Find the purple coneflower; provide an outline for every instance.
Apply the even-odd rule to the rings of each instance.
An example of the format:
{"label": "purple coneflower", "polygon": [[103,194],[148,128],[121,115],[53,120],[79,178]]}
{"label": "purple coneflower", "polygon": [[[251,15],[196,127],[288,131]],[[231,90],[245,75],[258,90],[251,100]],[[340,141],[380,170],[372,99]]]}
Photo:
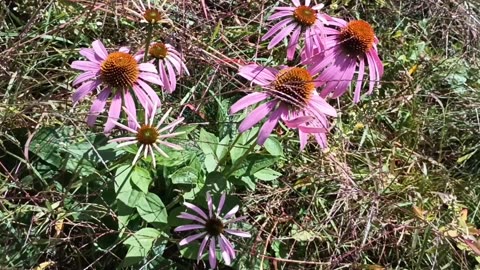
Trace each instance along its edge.
{"label": "purple coneflower", "polygon": [[123,98],[126,107],[129,112],[128,122],[131,128],[135,128],[136,114],[136,108],[135,103],[129,89],[132,89],[142,106],[147,110],[153,103],[160,104],[160,100],[158,96],[155,92],[146,82],[148,82],[159,85],[163,85],[158,75],[155,66],[150,63],[138,63],[140,57],[129,54],[129,49],[125,47],[120,48],[119,51],[108,53],[103,44],[98,40],[92,43],[92,48],[85,48],[80,50],[80,54],[85,57],[89,61],[74,61],[71,65],[72,68],[85,71],[81,74],[73,81],[73,85],[80,85],[72,97],[74,104],[81,100],[87,95],[100,86],[101,90],[92,105],[87,120],[88,126],[93,126],[98,116],[104,109],[109,96],[113,96],[108,114],[108,118],[103,132],[108,133],[114,127],[114,123],[119,117],[121,110]]}
{"label": "purple coneflower", "polygon": [[177,75],[181,75],[184,73],[190,75],[184,63],[180,54],[174,47],[169,44],[161,43],[155,43],[151,45],[149,51],[149,55],[155,59],[150,62],[158,61],[158,71],[161,79],[164,85],[164,89],[169,93],[172,93],[176,88],[177,79]]}
{"label": "purple coneflower", "polygon": [[197,214],[192,214],[183,212],[177,217],[180,218],[195,221],[199,224],[182,225],[177,227],[174,231],[178,232],[196,230],[201,230],[201,232],[187,237],[181,240],[179,244],[181,246],[186,245],[197,239],[203,238],[197,257],[197,263],[202,257],[204,249],[208,246],[209,260],[210,267],[213,269],[217,266],[216,253],[216,245],[217,241],[226,264],[230,265],[232,261],[236,256],[232,243],[227,239],[226,234],[235,235],[241,237],[251,237],[250,233],[226,228],[233,223],[240,221],[246,218],[245,216],[234,218],[234,216],[239,209],[238,205],[233,208],[222,217],[221,214],[226,198],[225,192],[221,197],[218,206],[214,209],[212,198],[208,192],[207,193],[208,215],[200,208],[188,202],[184,202],[185,206],[195,212]]}
{"label": "purple coneflower", "polygon": [[305,0],[305,5],[301,5],[299,0],[291,0],[296,7],[278,7],[274,9],[278,12],[271,15],[268,20],[272,20],[280,18],[285,18],[276,24],[262,37],[262,41],[274,36],[268,46],[268,50],[274,47],[286,37],[290,34],[290,39],[288,43],[287,52],[287,59],[292,60],[294,56],[296,48],[300,38],[301,33],[305,33],[305,49],[310,53],[314,46],[321,47],[321,44],[318,39],[313,37],[319,35],[323,35],[324,26],[323,25],[326,21],[323,14],[319,13],[319,10],[325,5],[321,4],[310,7],[310,0]]}
{"label": "purple coneflower", "polygon": [[165,23],[172,24],[171,20],[167,18],[165,13],[162,8],[165,1],[160,5],[154,6],[156,5],[149,3],[152,1],[147,0],[145,5],[143,0],[134,0],[132,2],[136,9],[136,11],[129,8],[127,10],[139,18],[141,22],[145,23],[154,24],[158,23],[160,24]]}
{"label": "purple coneflower", "polygon": [[317,82],[314,75],[309,69],[301,67],[285,67],[280,70],[253,64],[241,67],[239,73],[243,77],[264,88],[262,92],[254,92],[242,98],[230,107],[230,113],[232,114],[244,109],[249,106],[261,102],[265,102],[249,114],[239,126],[239,131],[243,132],[249,129],[270,114],[260,130],[257,143],[262,145],[269,136],[280,119],[290,128],[298,128],[302,151],[309,134],[314,134],[321,147],[326,147],[325,137],[325,133],[328,132],[328,122],[325,115],[336,116],[336,110],[323,99],[316,91]]}
{"label": "purple coneflower", "polygon": [[305,51],[306,56],[312,56],[305,62],[312,65],[311,69],[313,73],[321,72],[318,80],[324,83],[321,93],[321,97],[326,97],[331,93],[333,93],[331,97],[336,98],[344,94],[354,78],[355,72],[358,72],[354,94],[354,103],[359,103],[365,71],[365,67],[368,66],[369,74],[369,89],[368,94],[371,94],[376,84],[378,85],[384,71],[383,65],[377,53],[377,48],[378,40],[371,25],[362,20],[356,20],[348,22],[337,18],[329,18],[329,25],[336,27],[339,29],[329,28],[327,31],[327,37],[323,38],[325,48],[316,48],[311,54]]}
{"label": "purple coneflower", "polygon": [[[115,121],[114,124],[123,129],[133,133],[133,136],[123,137],[110,140],[109,142],[115,142],[119,143],[116,147],[121,147],[129,145],[136,144],[139,146],[137,153],[132,161],[132,165],[136,163],[140,157],[143,150],[145,159],[149,153],[152,158],[153,168],[156,164],[154,149],[160,153],[163,156],[167,158],[170,157],[158,146],[161,145],[177,150],[184,150],[181,146],[165,141],[165,139],[184,134],[184,132],[169,133],[170,130],[183,121],[183,117],[178,119],[167,125],[160,128],[160,126],[164,123],[172,109],[171,107],[162,117],[155,127],[154,122],[155,112],[157,107],[155,103],[152,107],[153,110],[145,109],[145,123],[141,126],[135,118],[135,127],[131,128]],[[124,107],[124,111],[128,116],[132,116],[130,111]],[[162,133],[166,131],[163,135]]]}

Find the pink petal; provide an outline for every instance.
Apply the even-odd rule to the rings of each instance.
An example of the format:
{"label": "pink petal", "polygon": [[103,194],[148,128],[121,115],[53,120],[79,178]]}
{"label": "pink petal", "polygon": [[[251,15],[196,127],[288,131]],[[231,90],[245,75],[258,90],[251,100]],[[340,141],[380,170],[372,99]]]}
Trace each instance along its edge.
{"label": "pink petal", "polygon": [[131,91],[124,91],[124,100],[126,109],[129,113],[127,114],[128,120],[128,126],[133,129],[136,129],[137,127],[136,114],[136,108],[135,103],[130,92]]}
{"label": "pink petal", "polygon": [[88,114],[87,121],[87,125],[91,127],[93,127],[97,118],[99,114],[103,112],[105,107],[106,102],[111,93],[111,89],[107,87],[98,94],[90,109],[89,116]]}
{"label": "pink petal", "polygon": [[134,84],[132,87],[133,92],[134,92],[142,106],[145,110],[150,110],[153,106],[153,105],[150,99],[144,91],[140,86]]}
{"label": "pink petal", "polygon": [[206,232],[202,232],[202,233],[195,234],[187,237],[181,240],[179,243],[180,246],[186,245],[197,239],[202,237],[206,235]]}
{"label": "pink petal", "polygon": [[102,42],[98,40],[97,40],[92,43],[92,46],[96,54],[103,60],[107,58],[108,54],[108,53]]}
{"label": "pink petal", "polygon": [[199,217],[192,214],[187,213],[183,212],[178,216],[177,217],[179,218],[191,220],[196,221],[202,224],[205,224],[206,222],[206,221]]}
{"label": "pink petal", "polygon": [[365,68],[365,63],[364,59],[361,59],[359,65],[359,69],[358,74],[357,81],[354,94],[354,103],[358,103],[360,100],[361,91],[363,83],[363,80]]}
{"label": "pink petal", "polygon": [[190,203],[186,202],[184,202],[184,205],[188,208],[194,211],[198,214],[207,221],[208,217],[203,210],[202,210],[198,207]]}
{"label": "pink petal", "polygon": [[[269,21],[288,16],[292,16],[292,11],[288,10],[289,11],[280,11],[276,12],[269,17],[268,19]],[[263,38],[262,39],[263,41]]]}
{"label": "pink petal", "polygon": [[88,71],[83,73],[78,76],[77,77],[72,83],[74,86],[83,82],[91,79],[97,76],[97,73],[90,71]]}
{"label": "pink petal", "polygon": [[254,92],[243,97],[233,104],[230,108],[230,114],[234,114],[239,111],[251,105],[255,104],[268,98],[270,96],[269,95],[263,92]]}
{"label": "pink petal", "polygon": [[240,237],[244,237],[246,238],[251,237],[251,234],[247,232],[245,232],[238,230],[229,229],[225,229],[224,231],[230,234],[235,235]]}
{"label": "pink petal", "polygon": [[277,100],[273,100],[273,101],[268,102],[261,105],[251,112],[242,122],[239,127],[239,132],[243,132],[249,129],[260,121],[270,112],[274,109],[278,102]]}
{"label": "pink petal", "polygon": [[336,109],[329,104],[321,97],[317,95],[313,95],[310,101],[309,108],[317,111],[321,114],[324,114],[335,117],[337,116]]}
{"label": "pink petal", "polygon": [[153,103],[158,105],[156,106],[160,106],[161,104],[161,103],[160,99],[155,91],[146,83],[140,80],[137,81],[137,82],[140,87],[146,92],[152,102]]}
{"label": "pink petal", "polygon": [[291,36],[287,48],[287,58],[288,60],[292,60],[294,56],[299,39],[300,33],[301,33],[302,25],[301,27],[300,25],[296,27]]}
{"label": "pink petal", "polygon": [[159,64],[159,77],[161,81],[165,91],[168,93],[172,93],[173,92],[170,86],[170,84],[167,73],[166,72],[165,67],[163,63],[163,61],[159,61],[158,66]]}
{"label": "pink petal", "polygon": [[214,238],[211,238],[209,246],[209,260],[210,268],[215,269],[216,267],[217,262],[216,260],[215,243]]}
{"label": "pink petal", "polygon": [[177,232],[193,230],[200,229],[204,229],[205,227],[204,225],[198,224],[190,224],[188,225],[182,225],[175,228],[174,231]]}
{"label": "pink petal", "polygon": [[104,59],[100,58],[95,52],[93,49],[89,48],[84,48],[80,50],[80,54],[88,59],[89,61],[100,64]]}
{"label": "pink petal", "polygon": [[284,110],[281,106],[273,112],[268,119],[263,125],[260,130],[258,135],[257,144],[262,145],[263,145],[266,140],[270,135],[276,125],[277,125],[278,121],[283,113],[284,113],[285,108]]}
{"label": "pink petal", "polygon": [[[162,85],[162,83],[158,75],[150,73],[142,72],[139,74],[139,78],[144,79],[142,80],[147,81],[155,84],[163,86]],[[138,80],[137,81],[138,83]]]}
{"label": "pink petal", "polygon": [[292,18],[288,18],[281,21],[276,24],[263,36],[262,35],[261,41],[265,41],[266,40],[275,34],[288,24],[288,23],[293,22],[293,20]]}
{"label": "pink petal", "polygon": [[217,215],[220,215],[222,209],[224,205],[226,197],[226,195],[227,194],[223,193],[220,199],[219,203],[217,207]]}
{"label": "pink petal", "polygon": [[275,46],[290,34],[297,25],[298,27],[298,24],[296,23],[292,23],[283,29],[273,37],[273,38],[270,42],[267,48],[270,49],[271,49]]}
{"label": "pink petal", "polygon": [[92,81],[89,81],[82,84],[72,96],[73,103],[75,104],[82,99],[88,94],[94,90],[98,86],[101,84],[101,80],[96,80]]}
{"label": "pink petal", "polygon": [[100,64],[98,63],[93,62],[89,61],[73,61],[71,65],[72,68],[84,71],[98,72],[100,69]]}
{"label": "pink petal", "polygon": [[203,253],[204,250],[208,240],[209,240],[210,236],[208,235],[206,235],[202,241],[202,242],[199,249],[197,256],[197,263],[199,262],[202,257]]}
{"label": "pink petal", "polygon": [[239,208],[239,206],[237,205],[231,209],[223,218],[226,219],[228,219],[233,216],[238,212]]}
{"label": "pink petal", "polygon": [[278,70],[271,68],[261,66],[254,64],[250,64],[252,65],[247,65],[240,67],[239,72],[238,74],[246,79],[251,81],[259,85],[264,86],[268,85],[272,82],[271,81],[275,80],[275,76],[278,72]]}
{"label": "pink petal", "polygon": [[115,125],[114,121],[118,120],[120,115],[122,102],[122,98],[121,91],[118,91],[114,96],[111,103],[108,115],[108,118],[104,128],[104,133],[108,133],[113,129]]}
{"label": "pink petal", "polygon": [[155,73],[157,73],[157,69],[154,67],[156,66],[150,63],[140,63],[138,66],[140,71]]}
{"label": "pink petal", "polygon": [[166,60],[165,64],[167,68],[167,71],[169,78],[171,92],[175,91],[176,87],[176,75],[174,70],[171,64],[167,61]]}
{"label": "pink petal", "polygon": [[230,265],[231,264],[231,260],[230,253],[227,246],[226,246],[221,237],[217,237],[218,243],[218,244],[220,247],[220,249],[221,253],[226,265]]}

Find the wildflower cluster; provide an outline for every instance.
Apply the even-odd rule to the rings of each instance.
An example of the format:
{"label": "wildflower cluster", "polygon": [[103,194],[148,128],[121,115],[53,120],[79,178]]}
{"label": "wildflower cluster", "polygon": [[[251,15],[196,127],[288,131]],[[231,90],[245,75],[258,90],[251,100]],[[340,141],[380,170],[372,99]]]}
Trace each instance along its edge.
{"label": "wildflower cluster", "polygon": [[[286,58],[293,65],[265,66],[253,63],[240,66],[238,74],[260,88],[236,101],[230,108],[230,115],[258,104],[243,120],[238,127],[240,134],[263,121],[257,137],[257,144],[263,145],[279,123],[298,132],[301,151],[306,147],[309,137],[313,136],[321,148],[327,148],[327,135],[331,129],[329,117],[337,117],[337,110],[328,103],[329,99],[342,97],[351,85],[355,86],[353,97],[354,104],[360,101],[365,74],[369,75],[368,95],[378,85],[383,73],[383,65],[377,53],[378,40],[371,26],[363,20],[345,21],[322,13],[323,4],[313,4],[307,0],[303,4],[298,0],[292,0],[293,6],[275,8],[275,12],[269,17],[268,21],[280,20],[262,36],[262,41],[270,40],[266,48],[272,49],[287,39]],[[157,153],[163,158],[170,158],[165,148],[183,150],[182,146],[167,140],[185,133],[172,130],[184,121],[183,117],[168,119],[174,108],[170,108],[155,122],[156,112],[161,111],[162,100],[158,94],[160,88],[167,96],[176,90],[180,76],[190,75],[181,53],[170,44],[152,38],[152,28],[164,24],[172,24],[161,7],[149,2],[133,1],[134,8],[128,10],[142,22],[147,24],[147,35],[144,46],[137,53],[132,53],[129,48],[109,49],[99,40],[93,42],[91,48],[82,48],[79,53],[86,59],[72,62],[71,67],[84,72],[71,83],[78,88],[72,96],[74,105],[91,94],[96,94],[87,117],[87,124],[93,127],[109,103],[107,117],[103,132],[109,136],[117,127],[130,135],[108,140],[120,147],[137,146],[136,154],[132,158],[132,166],[142,159],[151,159],[154,169],[158,161]],[[230,228],[235,222],[242,221],[245,217],[234,218],[240,206],[235,207],[225,214],[221,214],[227,197],[224,191],[217,207],[213,207],[212,195],[206,191],[208,213],[186,201],[183,206],[195,213],[182,212],[178,218],[198,223],[178,226],[174,231],[180,233],[196,230],[200,231],[181,240],[179,246],[190,244],[195,240],[202,239],[197,256],[199,262],[207,248],[210,267],[214,269],[217,265],[216,248],[218,244],[222,258],[228,266],[236,257],[234,245],[227,239],[227,235],[250,237],[250,233]],[[143,113],[137,115],[137,105],[141,105]],[[127,118],[122,121],[122,110]]]}
{"label": "wildflower cluster", "polygon": [[[355,81],[354,102],[359,102],[366,68],[368,68],[370,82],[368,94],[372,93],[373,89],[378,83],[383,74],[383,65],[378,56],[377,49],[378,40],[371,26],[363,20],[354,20],[349,22],[321,13],[322,4],[311,6],[311,0],[305,0],[303,6],[299,0],[292,0],[294,7],[277,7],[268,20],[282,19],[263,36],[262,40],[272,39],[267,47],[270,49],[279,44],[284,38],[289,38],[286,54],[287,60],[293,60],[298,48],[300,48],[298,65],[294,66],[269,67],[253,64],[241,67],[239,75],[262,87],[262,91],[252,93],[241,99],[231,107],[230,113],[235,113],[257,103],[268,100],[250,113],[240,125],[239,131],[244,132],[267,116],[267,120],[261,127],[257,142],[262,145],[280,120],[287,128],[298,129],[300,141],[300,150],[305,148],[309,135],[313,136],[322,148],[327,147],[326,135],[329,130],[328,116],[336,117],[336,110],[325,101],[329,98],[337,98],[343,95],[351,83]],[[303,36],[303,48],[299,45]]]}

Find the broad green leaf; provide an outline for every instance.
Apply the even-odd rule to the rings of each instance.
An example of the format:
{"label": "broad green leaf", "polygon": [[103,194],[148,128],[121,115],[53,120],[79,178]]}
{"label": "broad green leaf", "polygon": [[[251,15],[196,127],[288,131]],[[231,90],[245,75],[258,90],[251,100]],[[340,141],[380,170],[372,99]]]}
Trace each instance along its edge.
{"label": "broad green leaf", "polygon": [[152,248],[154,241],[163,233],[153,228],[143,228],[125,240],[124,244],[129,246],[129,249],[124,259],[123,264],[124,267],[132,265],[137,263],[143,260],[148,254]]}
{"label": "broad green leaf", "polygon": [[297,241],[302,242],[311,241],[316,238],[316,236],[314,232],[306,230],[301,230],[303,231],[297,231],[293,233],[291,237]]}
{"label": "broad green leaf", "polygon": [[254,175],[254,177],[264,181],[269,181],[274,180],[281,176],[282,176],[282,174],[274,170],[269,168],[265,168],[256,172]]}
{"label": "broad green leaf", "polygon": [[117,199],[121,201],[126,205],[133,208],[136,207],[138,201],[146,195],[136,188],[134,188],[130,181],[132,168],[131,165],[123,165],[117,168],[115,180],[115,190],[117,194]]}
{"label": "broad green leaf", "polygon": [[242,162],[237,168],[232,175],[239,177],[244,176],[250,176],[255,174],[255,173],[276,163],[279,158],[275,156],[262,154],[258,154],[254,153],[256,154],[251,154],[244,160]]}
{"label": "broad green leaf", "polygon": [[134,212],[134,208],[132,208],[124,204],[123,202],[119,201],[117,203],[117,212],[118,226],[118,230],[120,230],[120,231],[127,226],[129,221],[131,220],[133,212]]}
{"label": "broad green leaf", "polygon": [[151,182],[152,182],[152,178],[148,170],[138,166],[135,166],[132,172],[131,176],[131,180],[132,184],[144,193],[148,193],[148,189]]}
{"label": "broad green leaf", "polygon": [[152,193],[148,193],[148,194],[139,200],[136,207],[138,212],[142,218],[146,221],[150,223],[167,223],[167,218],[168,216],[164,205],[160,198],[156,194]]}
{"label": "broad green leaf", "polygon": [[[232,148],[230,152],[230,157],[232,161],[232,163],[235,163],[240,157],[244,155],[252,143],[255,143],[255,138],[254,138],[258,133],[258,127],[255,127],[239,135],[240,136],[236,143]],[[246,143],[251,142],[248,144]]]}
{"label": "broad green leaf", "polygon": [[276,156],[283,156],[283,148],[279,141],[276,138],[270,137],[265,141],[264,147],[271,155]]}
{"label": "broad green leaf", "polygon": [[198,172],[194,168],[187,166],[176,171],[171,175],[170,176],[171,179],[173,184],[196,184],[196,183],[198,179]]}
{"label": "broad green leaf", "polygon": [[227,186],[227,181],[222,173],[216,172],[212,172],[207,175],[205,182],[205,188],[210,191],[218,191],[218,192],[226,190]]}
{"label": "broad green leaf", "polygon": [[205,165],[208,173],[209,172],[214,171],[218,163],[218,159],[216,155],[216,151],[218,143],[218,138],[213,134],[208,132],[203,129],[201,129],[200,134],[200,136],[198,144],[202,151],[205,155]]}
{"label": "broad green leaf", "polygon": [[217,137],[213,134],[208,132],[204,129],[202,128],[200,131],[200,136],[198,144],[204,154],[211,154],[215,155],[215,153],[217,146],[219,142]]}
{"label": "broad green leaf", "polygon": [[241,183],[250,190],[252,190],[252,191],[256,189],[256,184],[255,180],[253,176],[244,176],[240,178]]}
{"label": "broad green leaf", "polygon": [[231,137],[227,136],[223,138],[219,143],[216,150],[216,155],[219,161],[220,160],[228,153],[229,144],[230,140],[230,138]]}

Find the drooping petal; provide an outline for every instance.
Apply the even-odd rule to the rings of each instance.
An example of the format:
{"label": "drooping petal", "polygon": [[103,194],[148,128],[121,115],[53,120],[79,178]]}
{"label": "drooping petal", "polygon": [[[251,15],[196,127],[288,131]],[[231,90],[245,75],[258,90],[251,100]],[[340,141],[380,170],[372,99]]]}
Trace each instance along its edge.
{"label": "drooping petal", "polygon": [[114,128],[115,124],[113,121],[117,121],[120,115],[122,102],[122,98],[121,91],[118,91],[114,96],[111,103],[106,124],[105,123],[104,133],[108,133]]}
{"label": "drooping petal", "polygon": [[270,135],[274,128],[277,124],[281,116],[284,112],[285,111],[281,109],[283,108],[279,108],[273,112],[268,119],[263,125],[260,130],[258,135],[257,144],[261,145],[265,144],[264,143]]}
{"label": "drooping petal", "polygon": [[284,28],[274,36],[268,45],[267,49],[271,49],[275,46],[290,34],[297,25],[296,23],[293,23]]}
{"label": "drooping petal", "polygon": [[92,43],[92,46],[96,54],[103,60],[107,58],[108,54],[108,53],[102,42],[99,40],[97,40]]}
{"label": "drooping petal", "polygon": [[260,66],[255,64],[250,64],[252,65],[247,65],[240,67],[239,72],[238,74],[248,80],[252,82],[261,86],[265,86],[270,84],[274,79],[275,81],[275,76],[278,72],[278,70],[272,68]]}
{"label": "drooping petal", "polygon": [[287,47],[287,59],[289,60],[293,60],[298,42],[302,27],[299,24],[294,30],[290,38],[290,40]]}
{"label": "drooping petal", "polygon": [[365,68],[365,63],[364,59],[361,59],[359,62],[359,68],[357,80],[355,89],[354,94],[354,100],[353,98],[354,103],[358,103],[360,101],[361,91],[363,85],[363,81]]}
{"label": "drooping petal", "polygon": [[[292,18],[288,18],[276,23],[263,37],[262,35],[261,41],[265,41],[266,40],[275,34],[288,24],[288,23],[293,22],[293,20]],[[288,11],[291,14],[294,12]]]}
{"label": "drooping petal", "polygon": [[106,102],[111,93],[111,89],[107,87],[107,88],[101,91],[97,96],[90,109],[89,116],[88,114],[87,121],[87,125],[91,127],[93,127],[97,118],[99,114],[103,112],[105,107]]}
{"label": "drooping petal", "polygon": [[71,67],[74,69],[85,71],[98,72],[100,69],[100,64],[98,63],[93,62],[89,61],[84,61],[78,60],[72,62]]}
{"label": "drooping petal", "polygon": [[239,127],[239,132],[243,132],[249,129],[256,124],[262,120],[267,114],[273,110],[279,101],[275,100],[268,102],[261,105],[251,112],[242,122]]}
{"label": "drooping petal", "polygon": [[98,56],[93,49],[89,48],[82,48],[79,53],[90,61],[96,63],[100,64],[103,60],[103,59]]}
{"label": "drooping petal", "polygon": [[208,217],[203,210],[202,210],[198,207],[190,203],[186,202],[184,202],[184,205],[188,208],[194,211],[198,214],[207,221]]}
{"label": "drooping petal", "polygon": [[250,233],[238,230],[229,229],[225,229],[224,231],[230,234],[235,235],[241,237],[247,237],[245,238],[251,237],[251,234]]}
{"label": "drooping petal", "polygon": [[179,218],[191,220],[196,221],[202,224],[205,224],[206,222],[206,221],[199,217],[195,215],[183,212],[181,214],[177,216]]}
{"label": "drooping petal", "polygon": [[270,96],[266,93],[262,92],[255,92],[243,97],[233,104],[230,108],[230,114],[233,114],[251,105],[255,104],[268,98]]}
{"label": "drooping petal", "polygon": [[101,80],[93,80],[95,81],[84,82],[86,83],[82,84],[72,96],[73,103],[75,104],[82,99],[91,92],[99,86],[101,82]]}
{"label": "drooping petal", "polygon": [[182,225],[175,228],[174,231],[177,232],[192,230],[200,229],[204,229],[205,227],[204,225],[198,224],[190,224],[188,225]]}
{"label": "drooping petal", "polygon": [[210,237],[208,234],[207,234],[202,241],[202,242],[199,249],[197,256],[197,263],[199,262],[202,257],[203,253],[203,252],[208,241]]}
{"label": "drooping petal", "polygon": [[157,69],[156,69],[155,65],[154,65],[150,63],[140,63],[138,66],[140,71],[155,73],[157,73]]}
{"label": "drooping petal", "polygon": [[83,73],[78,76],[77,77],[72,83],[74,86],[88,80],[92,79],[97,76],[97,73],[92,71],[88,71]]}
{"label": "drooping petal", "polygon": [[226,219],[228,219],[233,216],[238,212],[239,208],[239,206],[237,205],[231,209],[223,218]]}
{"label": "drooping petal", "polygon": [[220,234],[220,238],[222,239],[222,243],[223,242],[227,252],[232,260],[235,259],[236,255],[235,256],[235,251],[232,244],[230,242],[223,234]]}
{"label": "drooping petal", "polygon": [[217,207],[217,215],[220,215],[221,212],[225,202],[226,197],[226,193],[223,193],[220,199],[219,203]]}
{"label": "drooping petal", "polygon": [[181,240],[179,243],[180,246],[186,245],[197,239],[198,239],[206,235],[206,232],[202,232],[202,233],[195,234],[187,237]]}
{"label": "drooping petal", "polygon": [[217,261],[216,260],[215,244],[215,240],[213,237],[210,239],[209,248],[209,263],[211,268],[214,269],[216,268]]}
{"label": "drooping petal", "polygon": [[135,103],[130,93],[130,91],[124,91],[124,98],[126,110],[124,110],[130,112],[127,114],[128,120],[128,124],[130,128],[135,129],[137,128],[136,113],[136,108]]}
{"label": "drooping petal", "polygon": [[221,254],[224,260],[226,265],[230,265],[231,264],[231,260],[230,253],[227,246],[225,244],[222,238],[221,237],[217,237],[219,247],[220,247]]}

